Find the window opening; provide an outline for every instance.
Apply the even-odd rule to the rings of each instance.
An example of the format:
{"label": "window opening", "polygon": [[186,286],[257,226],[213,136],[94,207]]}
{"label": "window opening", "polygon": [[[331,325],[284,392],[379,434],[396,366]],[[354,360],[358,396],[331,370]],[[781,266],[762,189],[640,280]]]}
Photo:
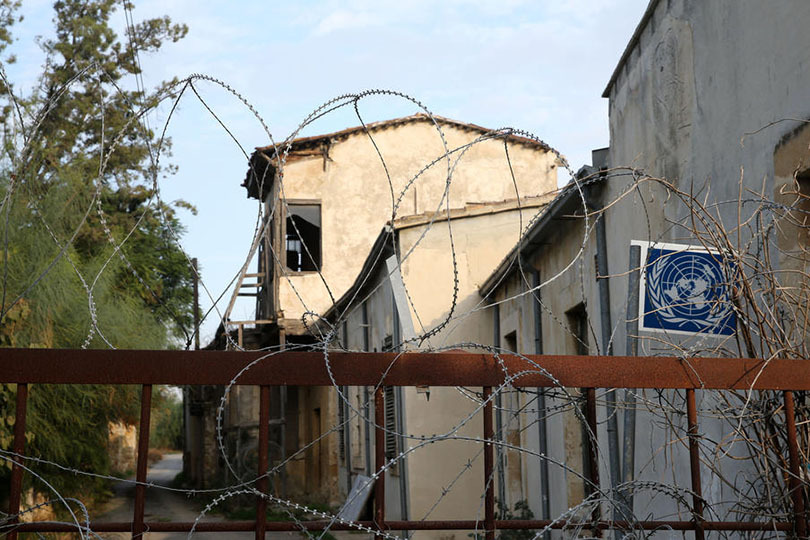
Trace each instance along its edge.
{"label": "window opening", "polygon": [[796,220],[801,228],[799,238],[799,246],[805,251],[810,245],[810,241],[808,237],[808,225],[810,225],[810,169],[806,169],[796,174],[796,180],[798,187],[798,196],[799,200],[796,206],[798,216]]}
{"label": "window opening", "polygon": [[[581,303],[566,313],[568,319],[570,330],[574,343],[575,354],[580,355],[589,355],[588,324],[588,318],[587,311],[584,304]],[[582,468],[584,478],[591,478],[592,476],[590,456],[593,451],[592,443],[586,422],[582,422],[581,436],[583,441],[582,448]],[[583,419],[586,414],[585,389],[581,389],[579,408]],[[593,492],[593,488],[588,481],[584,481],[584,493],[586,497],[590,496]]]}
{"label": "window opening", "polygon": [[589,355],[588,330],[588,322],[587,313],[584,304],[580,304],[575,307],[566,313],[569,322],[570,332],[574,342],[574,346],[575,354],[580,355]]}
{"label": "window opening", "polygon": [[296,272],[316,271],[321,268],[321,220],[320,205],[314,204],[289,204],[287,209],[286,228],[286,264],[287,268]]}
{"label": "window opening", "polygon": [[517,335],[515,330],[504,336],[504,342],[505,348],[512,352],[517,353]]}

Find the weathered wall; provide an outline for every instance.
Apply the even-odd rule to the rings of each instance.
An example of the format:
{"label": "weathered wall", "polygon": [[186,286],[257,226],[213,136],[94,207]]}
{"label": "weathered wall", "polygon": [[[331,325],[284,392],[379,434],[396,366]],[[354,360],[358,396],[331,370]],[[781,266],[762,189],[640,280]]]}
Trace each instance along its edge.
{"label": "weathered wall", "polygon": [[[365,134],[357,134],[335,143],[329,151],[329,158],[314,157],[291,162],[285,167],[283,189],[287,200],[321,200],[323,261],[322,274],[335,300],[353,283],[373,242],[385,223],[391,219],[393,202],[388,178],[371,140]],[[503,141],[492,140],[476,145],[464,154],[455,169],[449,193],[449,207],[463,207],[467,202],[498,201],[515,197],[515,189],[504,152]],[[427,121],[416,121],[371,132],[386,163],[395,197],[399,196],[405,186],[422,168],[445,152],[436,128]],[[556,189],[556,157],[538,148],[509,142],[509,151],[520,196],[543,194]],[[316,273],[288,275],[281,280],[279,296],[285,318],[297,319],[307,309],[323,314],[332,302],[324,283]],[[442,161],[421,176],[403,199],[397,211],[397,217],[437,210],[446,186],[448,163]],[[442,125],[450,150],[477,139],[481,132]],[[299,300],[294,288],[304,301]]]}
{"label": "weathered wall", "polygon": [[792,304],[800,307],[791,314],[795,319],[797,328],[807,328],[807,310],[801,308],[810,304],[810,262],[808,226],[810,222],[810,123],[805,123],[784,137],[777,146],[774,155],[774,200],[783,208],[775,210],[777,218],[776,237],[779,254],[778,266],[781,271],[779,279],[785,293],[793,298]]}
{"label": "weathered wall", "polygon": [[[741,176],[744,186],[760,189],[765,179],[769,196],[773,193],[774,164],[772,156],[781,138],[797,126],[797,122],[780,119],[810,119],[810,73],[806,68],[810,35],[806,30],[810,14],[810,4],[802,0],[790,0],[774,3],[753,1],[723,0],[708,2],[670,0],[660,1],[609,93],[610,134],[610,162],[612,166],[633,165],[653,175],[667,178],[683,190],[698,189],[708,182],[711,186],[710,201],[737,200]],[[721,207],[724,219],[730,224],[736,224],[736,206]],[[645,227],[642,215],[631,221],[637,229]],[[666,234],[671,240],[680,233],[675,230]],[[679,213],[673,204],[670,217]]]}
{"label": "weathered wall", "polygon": [[[589,272],[594,266],[571,261],[593,261],[595,252],[594,240],[590,236],[585,243],[585,224],[582,219],[556,220],[542,241],[542,247],[531,255],[523,267],[524,275],[515,269],[496,290],[493,300],[499,303],[497,308],[489,308],[498,319],[499,340],[501,348],[523,354],[536,354],[535,302],[541,302],[540,315],[542,354],[579,354],[581,350],[573,336],[574,330],[565,314],[583,303],[584,299],[597,297],[596,282]],[[512,432],[520,435],[520,446],[536,454],[522,454],[507,451],[504,456],[507,481],[511,469],[519,468],[520,484],[508,481],[504,495],[510,507],[524,498],[537,519],[542,517],[541,465],[543,458],[536,457],[541,451],[539,425],[545,420],[547,432],[549,503],[550,518],[562,515],[570,508],[581,503],[585,495],[583,479],[583,459],[586,455],[583,443],[583,425],[572,404],[580,392],[575,388],[546,390],[546,410],[537,409],[537,395],[506,393],[503,398],[505,408],[523,410],[518,417],[502,414],[507,440]],[[598,303],[586,303],[587,317],[592,329],[598,329],[599,320]],[[533,273],[538,270],[541,283],[557,276],[553,281],[530,294],[525,293],[535,286]],[[591,354],[597,353],[599,344],[589,335],[587,346]],[[600,408],[599,419],[605,416]],[[599,473],[604,479],[606,469]],[[577,515],[584,517],[587,512]]]}
{"label": "weathered wall", "polygon": [[[718,0],[706,3],[686,0],[660,0],[613,84],[609,89],[610,167],[633,166],[655,176],[664,177],[684,192],[699,192],[714,209],[729,229],[738,223],[737,198],[741,189],[764,190],[766,198],[779,198],[779,188],[787,183],[800,160],[807,160],[806,146],[781,144],[786,134],[793,132],[800,123],[783,118],[810,119],[810,73],[806,68],[810,34],[805,30],[810,19],[810,3],[800,0],[761,2],[750,0]],[[631,239],[694,243],[694,238],[686,228],[672,224],[686,215],[686,207],[659,188],[647,184],[612,208],[605,218],[611,274],[627,272]],[[637,478],[689,488],[688,469],[684,445],[678,443],[681,424],[658,430],[645,429],[652,417],[640,415],[638,420],[637,445]],[[615,353],[625,353],[626,334],[627,276],[621,275],[609,279]],[[639,354],[672,354],[668,341],[688,349],[713,348],[721,343],[716,338],[667,336],[663,341],[648,333],[641,340]],[[703,470],[703,494],[713,502],[730,499],[732,493],[722,479]],[[586,254],[582,268],[586,269],[584,299],[590,309],[598,309],[598,297],[593,278],[591,256]],[[637,516],[651,511],[658,515],[674,510],[674,504],[637,496],[635,501]],[[602,200],[610,202],[623,195],[632,179],[610,178]],[[739,487],[748,475],[724,456],[712,458]],[[707,440],[722,440],[729,430],[720,421],[700,423]],[[678,393],[643,392],[640,396],[653,402],[671,400],[680,408],[683,398]],[[554,297],[565,298],[577,280],[554,282]],[[715,395],[698,393],[698,406],[705,411],[718,406]],[[600,336],[599,317],[589,313],[595,336]],[[742,205],[743,221],[754,208]],[[556,257],[549,248],[543,249],[545,259]],[[564,306],[550,308],[555,313],[564,314]],[[726,346],[733,351],[737,345],[730,342]]]}
{"label": "weathered wall", "polygon": [[136,426],[119,422],[109,424],[109,434],[107,444],[111,470],[117,473],[121,473],[129,471],[134,471],[136,463],[137,433]]}
{"label": "weathered wall", "polygon": [[[436,348],[464,348],[469,342],[488,343],[492,334],[492,316],[490,310],[483,309],[477,290],[518,239],[521,229],[538,210],[538,200],[532,206],[521,211],[515,208],[497,213],[480,213],[452,219],[449,229],[446,221],[404,227],[398,230],[398,242],[403,280],[413,303],[410,314],[417,334],[425,333],[444,321],[450,312],[453,298],[454,276],[450,246],[450,230],[456,251],[458,298],[453,318],[444,329],[422,346]],[[421,438],[445,433],[460,437],[480,438],[483,434],[480,410],[464,425],[458,425],[477,410],[476,402],[457,388],[430,388],[429,397],[413,388],[405,388],[403,394],[405,448],[416,448],[407,454],[408,517],[412,519],[468,519],[479,514],[483,489],[483,458],[481,445],[470,441],[452,440],[421,446]],[[346,315],[346,346],[355,350],[364,348],[364,332],[369,332],[369,350],[380,350],[385,337],[394,334],[394,300],[383,260],[370,281],[370,293],[361,294]],[[364,445],[364,425],[351,424],[352,464],[355,473],[364,470],[364,446],[357,450],[356,444]],[[401,514],[399,484],[403,479],[401,470],[386,487],[387,510],[393,517]],[[417,532],[421,538],[462,538],[457,532]],[[362,392],[350,388],[348,394],[353,407],[362,407]],[[363,326],[363,301],[367,309],[368,327]],[[520,483],[520,468],[516,480]]]}

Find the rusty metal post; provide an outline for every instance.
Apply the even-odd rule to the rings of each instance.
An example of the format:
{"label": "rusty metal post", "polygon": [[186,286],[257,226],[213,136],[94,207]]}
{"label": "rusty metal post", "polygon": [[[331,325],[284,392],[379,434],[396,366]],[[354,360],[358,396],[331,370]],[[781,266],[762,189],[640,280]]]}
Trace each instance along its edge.
{"label": "rusty metal post", "polygon": [[793,505],[796,535],[800,538],[805,538],[807,535],[807,526],[804,508],[803,493],[800,470],[799,452],[795,416],[795,407],[793,391],[784,391],[784,397],[786,424],[788,441],[790,473],[788,476],[788,483]]}
{"label": "rusty metal post", "polygon": [[[23,454],[25,449],[25,434],[27,407],[28,388],[27,384],[22,383],[17,385],[16,398],[15,424],[14,429],[13,452],[19,455]],[[9,515],[14,516],[19,513],[21,496],[23,470],[20,465],[22,464],[21,458],[15,457],[13,460],[10,482],[10,490],[8,511]],[[17,540],[17,531],[11,531],[7,537],[10,540]],[[9,523],[15,523],[18,521],[16,517]]]}
{"label": "rusty metal post", "polygon": [[152,388],[152,384],[143,384],[142,389],[140,422],[138,430],[138,441],[135,496],[133,521],[132,526],[132,538],[142,538],[145,531],[144,524],[145,497],[146,491],[146,478],[148,462]]}
{"label": "rusty metal post", "polygon": [[375,418],[375,467],[377,476],[374,489],[375,495],[374,501],[375,513],[375,523],[378,530],[384,530],[385,526],[385,464],[386,460],[385,455],[385,415],[384,392],[382,387],[378,386],[375,390],[374,394]]}
{"label": "rusty metal post", "polygon": [[[598,446],[597,427],[596,393],[595,388],[585,388],[586,402],[585,414],[591,438],[587,442],[586,447],[588,451],[589,463],[589,474],[587,479],[590,483],[586,488],[586,493],[593,493],[599,490],[600,483],[599,474]],[[597,522],[601,517],[601,510],[599,504],[596,504],[592,514],[592,521]],[[599,529],[593,531],[594,536],[600,537],[603,532]]]}
{"label": "rusty metal post", "polygon": [[[266,494],[268,490],[268,479],[267,474],[269,466],[269,419],[270,397],[270,387],[267,385],[260,385],[260,394],[259,429],[258,452],[258,476],[257,489],[261,494]],[[255,537],[257,540],[265,538],[267,499],[258,495],[256,509],[256,524]]]}
{"label": "rusty metal post", "polygon": [[495,540],[495,516],[494,483],[493,473],[494,469],[494,450],[492,441],[494,437],[493,424],[492,387],[483,387],[483,398],[485,403],[483,413],[483,430],[485,442],[484,455],[485,508],[485,540]]}
{"label": "rusty metal post", "polygon": [[694,389],[686,389],[687,403],[688,441],[690,459],[691,485],[693,493],[693,509],[696,540],[703,540],[705,536],[703,524],[704,519],[703,514],[703,507],[701,483],[699,451],[698,439],[699,437],[697,421],[697,413],[695,393]]}
{"label": "rusty metal post", "polygon": [[194,337],[194,350],[200,350],[200,332],[199,327],[200,323],[199,318],[199,297],[198,284],[199,280],[198,263],[197,257],[192,259],[193,277],[193,305],[194,313],[193,311]]}

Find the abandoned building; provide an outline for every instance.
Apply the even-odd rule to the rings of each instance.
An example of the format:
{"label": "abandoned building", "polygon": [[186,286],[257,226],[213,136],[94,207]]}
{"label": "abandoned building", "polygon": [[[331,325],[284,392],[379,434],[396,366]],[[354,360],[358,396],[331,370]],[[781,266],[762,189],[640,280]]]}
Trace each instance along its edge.
{"label": "abandoned building", "polygon": [[[249,321],[227,320],[227,327],[209,347],[227,347],[227,335],[235,345],[253,349],[303,346],[317,341],[310,332],[317,321],[354,284],[384,224],[402,229],[405,223],[442,222],[441,215],[461,213],[477,223],[495,222],[524,208],[523,227],[543,197],[556,189],[558,158],[544,143],[510,134],[497,134],[478,126],[434,116],[419,114],[289,142],[289,149],[259,148],[252,156],[244,187],[264,204],[266,216],[272,216],[254,240],[253,251],[258,262],[256,271],[244,270],[234,293],[256,295],[256,317]],[[271,433],[274,465],[292,456],[273,488],[279,493],[338,506],[346,496],[347,482],[339,483],[338,439],[330,436],[297,455],[298,450],[330,431],[338,414],[338,400],[332,388],[274,388]],[[214,417],[220,394],[211,393],[192,400],[191,434],[187,461],[197,485],[210,485],[224,470],[216,448]],[[250,471],[255,463],[258,395],[254,388],[233,388],[228,397],[223,427],[236,468]],[[495,250],[513,245],[520,233],[521,221],[515,218],[509,227],[498,229],[501,239],[485,241],[470,231],[464,239],[466,249],[457,251],[460,259],[480,241]],[[499,256],[465,262],[483,280]],[[281,170],[278,166],[280,156],[285,156]]]}
{"label": "abandoned building", "polygon": [[[802,23],[810,19],[810,3],[789,1],[778,5],[728,1],[651,0],[603,93],[609,104],[610,147],[593,153],[593,166],[581,169],[582,185],[569,184],[549,206],[479,291],[492,303],[494,345],[524,354],[685,355],[705,353],[769,357],[769,350],[746,349],[725,333],[658,331],[643,328],[645,305],[639,306],[639,266],[648,263],[638,248],[645,242],[701,246],[707,235],[688,220],[694,208],[674,196],[675,190],[697,194],[715,218],[733,230],[760,209],[758,201],[774,200],[776,231],[770,254],[782,286],[796,292],[789,302],[807,305],[808,243],[801,214],[810,191],[810,74],[801,67],[810,41]],[[534,460],[510,451],[498,452],[499,497],[509,504],[525,498],[537,518],[557,517],[589,494],[579,475],[586,472],[588,447],[581,420],[571,413],[545,414],[562,404],[551,392],[536,394],[504,395],[522,415],[502,419],[504,436],[520,432],[522,447],[550,456],[552,460]],[[662,401],[683,407],[683,393],[618,394],[619,413],[601,405],[597,412],[601,445],[598,475],[605,490],[629,481],[647,481],[690,490],[684,418],[664,428],[656,425],[649,403]],[[729,441],[730,424],[712,413],[724,406],[715,393],[697,393],[703,438],[702,493],[718,519],[750,519],[739,495],[760,488],[757,470],[742,458],[747,450]],[[641,491],[625,499],[635,516],[684,514],[688,509],[674,498]],[[743,247],[759,232],[754,227],[739,232]],[[797,332],[786,338],[801,350],[807,335]],[[621,512],[603,505],[602,514],[621,519]],[[645,403],[632,414],[626,398]],[[635,182],[646,173],[665,182]],[[553,285],[522,295],[554,276]],[[592,230],[586,235],[585,210],[590,213]],[[621,167],[634,167],[637,173],[609,171]],[[567,266],[579,257],[589,264]],[[806,326],[798,309],[796,325]],[[759,61],[750,63],[755,49]]]}
{"label": "abandoned building", "polygon": [[[433,350],[456,349],[481,340],[490,327],[491,311],[482,309],[477,288],[520,235],[520,222],[527,223],[544,207],[550,196],[471,205],[437,215],[431,213],[408,216],[394,221],[381,232],[353,286],[325,314],[320,330],[336,329],[339,339],[334,342],[335,348],[366,351],[398,351],[418,347],[415,337],[430,335],[420,347]],[[480,418],[457,426],[461,419],[476,415],[480,400],[453,388],[386,387],[384,399],[387,434],[385,456],[394,462],[386,472],[386,513],[396,519],[459,519],[475,513],[481,504],[480,481],[482,470],[481,446],[474,439],[482,437]],[[345,399],[331,398],[339,408],[329,424],[341,426],[338,456],[339,483],[347,491],[360,475],[370,478],[374,448],[365,423],[354,411],[373,411],[368,388],[342,387]],[[419,442],[438,433],[451,433],[459,439],[428,445]],[[441,533],[420,531],[420,538],[438,538]]]}
{"label": "abandoned building", "polygon": [[[512,183],[501,138],[471,146],[454,175],[446,200],[447,166],[430,168],[406,189],[422,167],[446,153],[430,117],[417,115],[292,141],[282,171],[274,148],[259,148],[253,155],[245,186],[273,218],[254,243],[259,265],[255,274],[244,273],[240,291],[254,287],[257,303],[255,321],[230,321],[224,332],[240,346],[253,348],[304,345],[331,335],[331,347],[365,351],[407,349],[410,332],[421,334],[444,322],[453,304],[446,287],[454,283],[447,261],[449,232],[470,229],[456,249],[459,277],[458,310],[470,316],[451,320],[425,345],[438,348],[467,341],[522,353],[651,355],[727,346],[732,355],[747,355],[723,336],[667,333],[665,342],[639,326],[638,305],[633,306],[633,269],[642,264],[633,242],[696,243],[689,231],[679,226],[690,210],[668,198],[672,189],[701,191],[722,221],[737,224],[740,193],[758,193],[787,206],[810,191],[810,76],[803,66],[810,39],[802,23],[810,19],[810,4],[721,1],[651,0],[603,92],[609,107],[610,147],[593,153],[593,166],[581,169],[581,186],[570,184],[551,200],[542,197],[556,189],[556,156],[540,143],[512,136],[506,138],[517,187]],[[289,462],[280,494],[340,506],[357,478],[372,473],[368,424],[347,422],[354,410],[370,415],[369,388],[340,388],[304,388],[279,389],[273,400],[274,464],[315,440],[321,440]],[[555,518],[587,497],[588,441],[573,410],[547,416],[545,411],[562,405],[557,396],[540,390],[532,393],[501,393],[497,406],[521,414],[496,414],[498,436],[515,446],[548,456],[562,467],[506,449],[498,451],[495,483],[499,502],[510,508],[524,500],[536,518]],[[599,440],[606,442],[597,468],[606,489],[624,480],[650,480],[687,488],[683,425],[675,423],[669,432],[654,433],[642,411],[635,417],[634,438],[623,430],[628,414],[603,407],[598,408]],[[481,494],[480,486],[436,496],[445,474],[459,469],[455,459],[472,459],[461,443],[456,457],[435,456],[430,449],[416,449],[386,472],[387,515],[413,519],[463,515]],[[419,444],[411,436],[448,429],[440,410],[463,416],[475,399],[463,404],[458,391],[404,388],[386,392],[386,424],[402,435],[386,438],[386,456],[394,457]],[[716,512],[731,520],[742,514],[729,498],[754,477],[732,458],[712,456],[735,481],[730,483],[705,468],[702,494]],[[778,231],[774,262],[807,290],[807,240],[788,219]],[[230,396],[225,428],[248,454],[258,415],[256,395],[241,390]],[[638,516],[689,512],[671,498],[635,496],[626,501]],[[450,149],[459,148],[486,133],[486,129],[437,117]],[[529,230],[489,228],[492,223],[524,213],[534,219]],[[608,173],[615,167],[629,167],[670,182],[634,185],[638,175]],[[703,424],[708,439],[722,440],[725,429],[721,422]],[[221,466],[212,451],[201,470],[213,475]],[[716,406],[708,393],[699,395],[702,413]],[[585,230],[585,209],[601,216]],[[556,275],[554,286],[522,294]],[[205,420],[206,438],[212,440],[213,421]],[[683,399],[674,390],[655,399]],[[210,419],[213,409],[209,405],[199,417]],[[588,263],[568,266],[577,256]],[[371,138],[386,161],[384,169]],[[749,61],[755,49],[759,62]]]}

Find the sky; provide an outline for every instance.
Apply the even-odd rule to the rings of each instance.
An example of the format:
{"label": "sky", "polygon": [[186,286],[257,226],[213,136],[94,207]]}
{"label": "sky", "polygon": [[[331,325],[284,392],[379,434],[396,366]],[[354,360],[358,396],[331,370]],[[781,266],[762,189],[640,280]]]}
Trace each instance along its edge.
{"label": "sky", "polygon": [[[276,143],[285,139],[312,110],[333,97],[375,88],[395,90],[416,98],[435,114],[491,128],[512,127],[531,132],[562,153],[575,170],[590,162],[590,150],[609,145],[607,101],[600,96],[646,6],[648,0],[367,0],[271,2],[264,1],[208,2],[196,0],[134,0],[134,21],[165,15],[189,26],[187,38],[141,58],[145,85],[150,88],[165,80],[201,72],[227,84],[242,96],[263,119]],[[166,131],[173,141],[171,162],[179,168],[177,174],[160,182],[162,200],[184,199],[197,207],[197,216],[181,210],[179,215],[187,230],[181,243],[189,256],[198,258],[202,275],[201,307],[206,311],[243,265],[256,224],[257,206],[240,186],[247,169],[245,153],[271,142],[261,123],[240,100],[213,83],[195,84],[210,108],[236,138],[238,145],[195,97],[183,98]],[[51,1],[24,0],[23,21],[14,27],[18,62],[7,70],[19,89],[32,86],[43,62],[36,40],[51,35]],[[402,100],[377,98],[360,103],[364,118],[371,121],[413,114],[418,108]],[[357,118],[348,110],[318,121],[302,134],[313,135],[357,125]],[[240,301],[231,317],[236,321],[253,318],[252,303]],[[201,332],[203,344],[212,338],[219,322],[215,315],[205,322]],[[149,114],[149,126],[162,129],[168,116],[166,108]],[[123,10],[111,17],[121,32],[126,25]],[[226,293],[219,304],[224,311],[230,295]]]}

